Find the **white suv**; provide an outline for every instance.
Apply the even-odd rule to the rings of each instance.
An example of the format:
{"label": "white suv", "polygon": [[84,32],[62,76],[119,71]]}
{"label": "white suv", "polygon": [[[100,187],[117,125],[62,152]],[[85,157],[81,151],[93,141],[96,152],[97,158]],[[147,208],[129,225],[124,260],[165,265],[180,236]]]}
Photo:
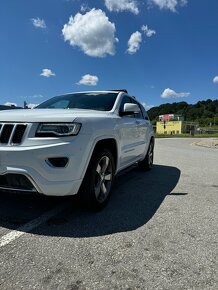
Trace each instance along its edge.
{"label": "white suv", "polygon": [[87,205],[93,208],[98,209],[104,206],[109,198],[114,177],[121,170],[137,162],[142,169],[150,170],[153,164],[154,133],[147,114],[143,106],[133,97],[129,96],[126,90],[118,90],[114,91],[95,91],[74,93],[55,97],[43,103],[33,110],[13,110],[0,112],[0,190],[25,192],[29,193],[34,192],[52,196],[62,196],[79,194],[82,201]]}

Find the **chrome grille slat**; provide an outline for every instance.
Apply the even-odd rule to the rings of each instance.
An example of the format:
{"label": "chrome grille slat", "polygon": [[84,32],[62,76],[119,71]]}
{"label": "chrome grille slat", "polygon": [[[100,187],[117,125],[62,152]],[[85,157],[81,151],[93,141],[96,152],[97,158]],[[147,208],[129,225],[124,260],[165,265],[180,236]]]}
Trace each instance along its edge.
{"label": "chrome grille slat", "polygon": [[16,129],[13,135],[12,142],[12,144],[21,144],[27,127],[26,123],[25,125],[23,124],[17,124],[16,127]]}
{"label": "chrome grille slat", "polygon": [[9,146],[19,145],[21,144],[25,133],[27,128],[27,124],[25,123],[0,123],[0,145],[11,145]]}
{"label": "chrome grille slat", "polygon": [[0,138],[0,143],[4,144],[8,144],[9,140],[11,134],[13,129],[13,125],[11,124],[4,124],[2,130]]}
{"label": "chrome grille slat", "polygon": [[11,144],[12,142],[13,136],[17,126],[16,123],[13,127],[11,134],[9,139],[8,144]]}

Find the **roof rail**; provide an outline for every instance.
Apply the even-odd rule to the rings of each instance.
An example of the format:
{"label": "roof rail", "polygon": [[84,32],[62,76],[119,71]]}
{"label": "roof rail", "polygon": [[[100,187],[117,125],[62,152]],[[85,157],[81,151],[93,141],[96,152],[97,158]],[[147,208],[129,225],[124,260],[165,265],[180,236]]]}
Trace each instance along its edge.
{"label": "roof rail", "polygon": [[112,90],[110,91],[115,91],[124,92],[128,94],[128,91],[125,89],[115,89],[117,90]]}

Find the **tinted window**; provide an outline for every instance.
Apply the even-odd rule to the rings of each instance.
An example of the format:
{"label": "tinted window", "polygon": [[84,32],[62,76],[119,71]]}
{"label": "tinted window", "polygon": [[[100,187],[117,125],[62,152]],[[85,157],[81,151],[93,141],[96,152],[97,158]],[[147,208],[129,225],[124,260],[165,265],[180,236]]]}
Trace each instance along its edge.
{"label": "tinted window", "polygon": [[[121,103],[120,108],[120,110],[118,111],[123,112],[124,110],[124,105],[127,103],[132,103],[132,99],[130,97],[126,96],[124,96]],[[125,116],[122,117],[133,118],[134,118],[134,115],[127,115]]]}
{"label": "tinted window", "polygon": [[82,109],[94,110],[103,111],[109,111],[112,109],[116,99],[117,95],[117,93],[80,93],[78,94],[72,94],[55,97],[46,101],[38,106],[37,107],[37,108],[54,109],[52,108],[69,109],[73,108]]}
{"label": "tinted window", "polygon": [[144,107],[140,104],[140,107],[142,111],[144,119],[146,120],[150,120],[149,119],[148,115]]}
{"label": "tinted window", "polygon": [[120,108],[120,112],[123,112],[124,110],[124,105],[127,103],[132,103],[132,99],[130,97],[126,96],[124,96],[121,103]]}
{"label": "tinted window", "polygon": [[140,109],[140,112],[136,114],[134,114],[135,118],[144,119],[143,114],[141,108],[141,107],[138,102],[137,102],[134,100],[132,100],[132,102],[138,105]]}

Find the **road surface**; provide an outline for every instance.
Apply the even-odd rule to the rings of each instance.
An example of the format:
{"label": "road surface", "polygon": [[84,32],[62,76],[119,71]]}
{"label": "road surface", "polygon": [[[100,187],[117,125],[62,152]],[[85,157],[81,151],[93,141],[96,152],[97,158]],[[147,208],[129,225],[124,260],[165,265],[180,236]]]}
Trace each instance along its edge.
{"label": "road surface", "polygon": [[94,214],[80,209],[75,199],[56,199],[0,193],[0,289],[69,289],[73,290],[86,289],[196,289],[218,289],[218,183],[218,149],[195,146],[196,139],[157,139],[155,150],[155,164],[152,172],[144,173],[135,168],[117,177],[110,203],[103,211]]}

